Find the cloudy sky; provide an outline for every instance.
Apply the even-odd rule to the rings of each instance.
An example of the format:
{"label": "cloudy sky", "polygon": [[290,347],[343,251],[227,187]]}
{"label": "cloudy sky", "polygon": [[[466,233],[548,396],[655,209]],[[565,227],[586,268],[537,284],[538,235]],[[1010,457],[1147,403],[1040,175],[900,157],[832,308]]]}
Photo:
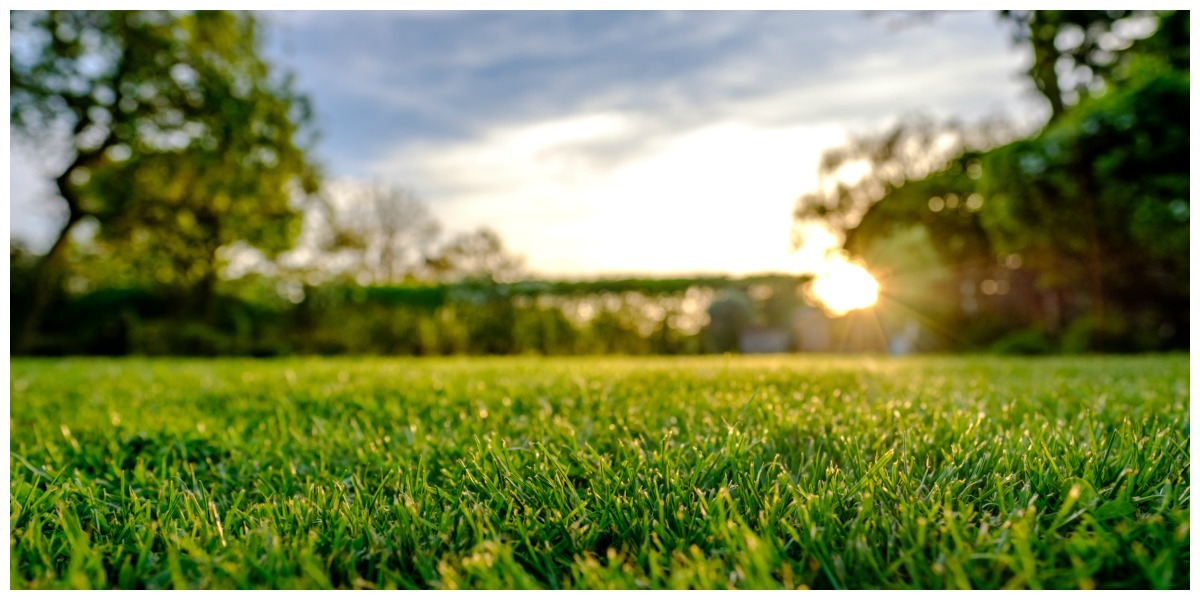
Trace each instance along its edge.
{"label": "cloudy sky", "polygon": [[[920,20],[859,12],[309,12],[267,13],[270,55],[296,72],[300,87],[312,97],[322,137],[317,154],[330,176],[383,181],[409,187],[425,200],[450,231],[492,226],[533,271],[546,275],[745,273],[799,268],[788,237],[794,199],[813,187],[820,151],[839,144],[847,133],[872,131],[914,111],[969,119],[1002,113],[1022,119],[1043,111],[1021,73],[1029,57],[1009,42],[1009,32],[992,13],[948,13]],[[12,153],[13,237],[35,238],[53,222],[53,207],[28,150],[14,142]]]}

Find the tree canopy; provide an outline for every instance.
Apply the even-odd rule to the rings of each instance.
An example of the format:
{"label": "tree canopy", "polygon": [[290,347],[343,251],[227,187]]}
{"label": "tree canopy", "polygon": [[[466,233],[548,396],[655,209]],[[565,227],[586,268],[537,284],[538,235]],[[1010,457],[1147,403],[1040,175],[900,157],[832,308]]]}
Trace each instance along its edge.
{"label": "tree canopy", "polygon": [[[861,254],[890,237],[921,227],[943,263],[952,267],[963,292],[960,318],[970,322],[976,294],[1013,293],[1004,303],[1017,317],[1010,327],[1037,327],[1055,333],[1067,322],[1080,331],[1080,348],[1110,350],[1179,347],[1186,344],[1188,295],[1189,101],[1188,13],[1039,12],[1006,16],[1027,28],[1024,40],[1054,59],[1058,75],[1080,71],[1089,81],[1076,80],[1072,93],[1036,65],[1030,77],[1052,104],[1052,116],[1043,130],[1022,136],[991,124],[973,132],[957,124],[910,118],[883,134],[862,136],[847,147],[828,152],[821,169],[828,177],[856,164],[866,172],[859,180],[829,185],[799,200],[795,216],[799,224],[819,218],[846,233],[846,247]],[[960,290],[949,288],[946,300],[955,303]]]}
{"label": "tree canopy", "polygon": [[22,337],[28,342],[53,291],[70,234],[84,219],[96,223],[95,242],[109,246],[115,255],[163,265],[161,269],[139,264],[139,272],[159,274],[159,283],[191,290],[200,305],[206,304],[217,274],[219,251],[238,243],[271,256],[289,248],[299,226],[297,199],[315,190],[319,177],[307,154],[309,106],[290,81],[261,56],[257,20],[249,13],[218,11],[16,11],[11,18],[11,119],[16,133],[54,143],[66,159],[54,182],[68,214],[55,242],[35,270],[36,283]]}

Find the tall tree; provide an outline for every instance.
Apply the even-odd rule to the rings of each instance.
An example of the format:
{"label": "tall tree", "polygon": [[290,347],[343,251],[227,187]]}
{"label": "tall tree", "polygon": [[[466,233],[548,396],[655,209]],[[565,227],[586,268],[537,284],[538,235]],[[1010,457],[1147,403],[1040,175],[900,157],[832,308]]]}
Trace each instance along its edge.
{"label": "tall tree", "polygon": [[1143,56],[1131,77],[1119,81],[1107,94],[1078,106],[1037,136],[991,151],[985,158],[981,193],[990,200],[980,216],[999,252],[1021,252],[1045,271],[1064,271],[1061,265],[1086,265],[1086,277],[1062,282],[1064,286],[1090,288],[1088,309],[1099,333],[1135,328],[1160,337],[1177,340],[1186,333],[1189,268],[1188,234],[1190,182],[1188,158],[1189,138],[1186,123],[1178,119],[1189,111],[1189,72],[1168,67],[1159,57]]}
{"label": "tall tree", "polygon": [[[1091,337],[1095,347],[1118,348],[1101,338],[1111,333],[1150,332],[1148,337],[1124,347],[1175,347],[1186,335],[1188,182],[1186,123],[1178,119],[1187,113],[1189,16],[1185,12],[1100,14],[1032,14],[1027,23],[1046,55],[1057,53],[1052,71],[1030,72],[1056,112],[1040,132],[1000,146],[1001,138],[940,148],[933,143],[939,136],[902,127],[828,153],[822,168],[827,174],[859,162],[867,174],[855,182],[829,186],[800,200],[796,221],[822,218],[848,232],[847,239],[861,252],[869,242],[911,225],[923,226],[941,256],[965,274],[971,263],[1023,265],[1024,273],[1037,273],[1036,286],[1043,297],[1041,324],[1053,331],[1064,318],[1088,316],[1097,335]],[[927,160],[907,160],[906,147],[917,147]],[[1067,76],[1074,77],[1074,96],[1065,93]],[[1095,56],[1095,47],[1116,56]],[[941,159],[943,167],[927,170]]]}
{"label": "tall tree", "polygon": [[1011,26],[1014,43],[1025,45],[1032,51],[1034,57],[1027,75],[1050,106],[1050,123],[1058,120],[1068,108],[1077,104],[1081,99],[1104,92],[1111,77],[1126,68],[1131,51],[1139,41],[1157,30],[1159,14],[1149,11],[1119,10],[1002,10],[999,16]]}
{"label": "tall tree", "polygon": [[29,309],[16,340],[17,351],[29,351],[56,283],[71,232],[87,218],[99,224],[98,237],[111,245],[131,241],[166,257],[177,282],[192,289],[202,311],[210,302],[217,273],[217,250],[240,241],[272,254],[288,247],[298,225],[294,198],[317,187],[316,171],[308,161],[300,135],[310,117],[306,100],[260,56],[258,26],[251,14],[216,11],[42,11],[13,13],[11,21],[11,119],[15,131],[40,145],[51,139],[68,155],[54,183],[68,213],[52,246],[36,265]]}
{"label": "tall tree", "polygon": [[[826,151],[818,170],[820,186],[798,200],[794,218],[801,224],[818,220],[839,232],[854,228],[872,205],[909,181],[916,181],[944,167],[964,151],[985,150],[1016,139],[1022,133],[1005,122],[994,119],[969,127],[952,120],[940,122],[919,114],[902,118],[891,128],[880,133],[855,136],[845,146]],[[1179,39],[1186,48],[1186,19],[1149,11],[1000,11],[1001,19],[1011,26],[1014,42],[1027,46],[1035,57],[1027,76],[1051,107],[1051,124],[1068,108],[1091,95],[1103,93],[1112,80],[1126,77],[1132,57],[1152,47],[1159,52],[1174,52],[1175,62],[1188,60],[1178,56]],[[1171,32],[1174,42],[1163,42],[1163,31]]]}

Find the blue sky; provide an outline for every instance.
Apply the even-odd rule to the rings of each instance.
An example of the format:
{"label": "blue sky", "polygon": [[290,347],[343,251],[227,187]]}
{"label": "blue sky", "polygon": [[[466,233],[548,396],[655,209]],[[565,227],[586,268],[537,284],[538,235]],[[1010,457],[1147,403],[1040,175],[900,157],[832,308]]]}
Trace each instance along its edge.
{"label": "blue sky", "polygon": [[[949,13],[897,27],[898,17],[858,12],[524,12],[265,12],[270,54],[297,74],[299,86],[312,98],[322,136],[317,155],[329,176],[386,181],[414,189],[451,232],[489,224],[536,272],[548,275],[723,272],[743,273],[794,268],[789,244],[790,210],[795,198],[813,187],[820,151],[841,142],[847,133],[875,130],[912,111],[971,119],[999,113],[1034,120],[1044,111],[1021,74],[1028,58],[992,13]],[[29,237],[48,228],[46,188],[39,186],[27,148],[12,144],[13,236]]]}

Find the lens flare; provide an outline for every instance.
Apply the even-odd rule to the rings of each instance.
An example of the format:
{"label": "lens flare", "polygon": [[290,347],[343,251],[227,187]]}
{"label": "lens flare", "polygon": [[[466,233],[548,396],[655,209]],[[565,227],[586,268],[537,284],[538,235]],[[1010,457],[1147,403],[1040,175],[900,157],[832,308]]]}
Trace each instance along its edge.
{"label": "lens flare", "polygon": [[811,284],[810,291],[812,297],[825,307],[831,315],[840,316],[852,311],[871,307],[878,301],[880,286],[873,276],[862,265],[851,262],[842,257],[829,258],[823,270],[816,274]]}

